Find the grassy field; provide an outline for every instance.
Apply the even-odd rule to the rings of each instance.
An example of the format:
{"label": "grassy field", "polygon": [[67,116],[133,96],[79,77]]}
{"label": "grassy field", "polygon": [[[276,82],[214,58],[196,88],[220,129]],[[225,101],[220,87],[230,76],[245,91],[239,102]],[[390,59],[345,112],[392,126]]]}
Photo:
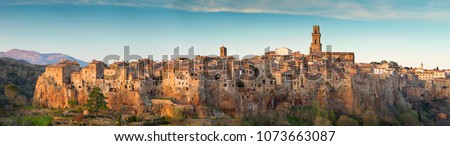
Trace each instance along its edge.
{"label": "grassy field", "polygon": [[20,117],[19,121],[18,119],[18,123],[19,125],[28,126],[52,126],[52,117],[48,116],[23,116],[25,117]]}

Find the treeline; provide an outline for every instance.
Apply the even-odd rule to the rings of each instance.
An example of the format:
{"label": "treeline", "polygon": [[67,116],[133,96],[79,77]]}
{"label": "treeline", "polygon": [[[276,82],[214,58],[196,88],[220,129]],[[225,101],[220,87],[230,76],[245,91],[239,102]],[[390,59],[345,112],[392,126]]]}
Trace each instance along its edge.
{"label": "treeline", "polygon": [[41,65],[37,65],[31,64],[23,60],[17,60],[9,58],[0,58],[0,101],[5,104],[7,96],[5,95],[5,91],[6,87],[17,87],[18,92],[18,96],[24,97],[28,102],[32,99],[34,94],[35,86],[37,79],[45,70],[45,66]]}
{"label": "treeline", "polygon": [[245,116],[241,120],[241,125],[256,126],[273,126],[277,125],[302,126],[409,126],[432,125],[448,125],[448,120],[440,120],[440,117],[432,116],[431,111],[438,107],[446,107],[444,101],[433,100],[433,104],[443,104],[440,106],[434,106],[428,104],[419,106],[407,107],[397,106],[389,107],[388,111],[368,109],[364,110],[361,114],[357,115],[349,114],[345,114],[318,104],[316,101],[309,105],[293,106],[285,111],[270,111],[260,112]]}

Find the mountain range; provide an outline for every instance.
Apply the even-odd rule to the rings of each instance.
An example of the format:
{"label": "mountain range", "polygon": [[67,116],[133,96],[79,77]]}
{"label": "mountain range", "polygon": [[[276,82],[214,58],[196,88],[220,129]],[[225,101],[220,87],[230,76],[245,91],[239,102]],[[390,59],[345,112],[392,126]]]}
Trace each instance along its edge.
{"label": "mountain range", "polygon": [[59,53],[41,53],[34,51],[23,50],[17,49],[12,49],[6,52],[0,52],[0,58],[11,58],[19,60],[24,60],[32,64],[44,65],[57,63],[58,62],[63,59],[65,59],[78,62],[82,67],[87,65],[87,62],[71,57],[71,56]]}

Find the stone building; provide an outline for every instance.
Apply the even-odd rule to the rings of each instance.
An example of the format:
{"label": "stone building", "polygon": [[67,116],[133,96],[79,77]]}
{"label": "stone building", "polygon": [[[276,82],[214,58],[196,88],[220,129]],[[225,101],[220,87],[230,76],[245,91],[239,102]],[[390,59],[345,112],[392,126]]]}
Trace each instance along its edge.
{"label": "stone building", "polygon": [[275,54],[278,55],[290,55],[292,52],[292,50],[288,48],[284,47],[280,48],[278,48],[275,50]]}
{"label": "stone building", "polygon": [[416,71],[416,75],[417,74],[419,79],[422,80],[430,80],[442,78],[447,78],[446,73],[445,75],[445,71],[437,70],[422,70],[420,71]]}
{"label": "stone building", "polygon": [[93,60],[86,66],[81,69],[80,74],[81,79],[81,83],[85,86],[92,87],[89,85],[95,85],[103,81],[104,77],[104,70],[106,66],[107,65],[100,61]]}
{"label": "stone building", "polygon": [[50,65],[46,66],[46,69],[44,75],[55,78],[54,79],[56,84],[60,86],[65,84],[69,84],[71,80],[71,73],[79,71],[80,66],[77,62],[66,60],[61,60],[61,61],[55,64]]}

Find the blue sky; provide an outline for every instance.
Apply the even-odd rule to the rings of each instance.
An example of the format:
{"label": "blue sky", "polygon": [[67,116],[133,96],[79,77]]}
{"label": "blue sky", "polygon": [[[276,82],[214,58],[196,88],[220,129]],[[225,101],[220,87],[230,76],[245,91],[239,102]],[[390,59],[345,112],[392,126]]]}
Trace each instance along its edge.
{"label": "blue sky", "polygon": [[356,62],[366,62],[386,60],[394,60],[405,66],[418,66],[423,62],[426,68],[450,68],[450,8],[450,2],[438,0],[420,1],[395,0],[363,1],[299,0],[295,1],[287,0],[250,0],[246,1],[228,0],[196,0],[188,1],[174,0],[126,1],[104,0],[75,0],[71,1],[55,0],[0,0],[0,51],[6,51],[13,48],[38,51],[44,53],[57,52],[67,54],[86,61],[93,59],[100,59],[109,54],[123,54],[123,46],[128,44],[131,48],[131,54],[148,55],[155,55],[155,59],[161,59],[161,55],[170,55],[175,47],[180,46],[181,54],[186,54],[188,48],[194,46],[196,54],[205,55],[218,54],[220,45],[228,46],[228,54],[238,54],[242,56],[250,54],[262,54],[265,48],[269,46],[273,49],[280,47],[287,47],[293,50],[308,53],[311,40],[312,25],[320,25],[323,45],[333,45],[334,51],[351,51],[356,52]]}

